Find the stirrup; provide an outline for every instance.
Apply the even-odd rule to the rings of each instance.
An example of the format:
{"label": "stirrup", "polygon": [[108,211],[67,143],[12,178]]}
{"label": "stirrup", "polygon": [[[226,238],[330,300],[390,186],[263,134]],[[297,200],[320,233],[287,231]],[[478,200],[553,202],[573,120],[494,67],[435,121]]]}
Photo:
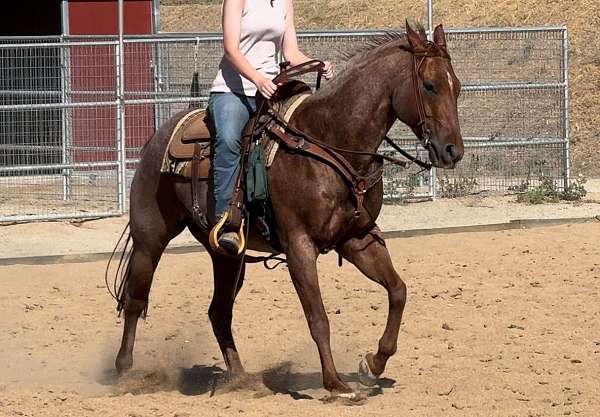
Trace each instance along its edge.
{"label": "stirrup", "polygon": [[[214,251],[218,251],[220,248],[218,241],[219,234],[221,230],[226,223],[229,216],[229,212],[226,212],[222,217],[220,221],[214,226],[209,235],[209,243],[211,247]],[[240,227],[238,233],[239,245],[237,255],[241,255],[244,251],[246,246],[246,241],[244,232],[245,224],[245,220],[246,219],[242,218]]]}

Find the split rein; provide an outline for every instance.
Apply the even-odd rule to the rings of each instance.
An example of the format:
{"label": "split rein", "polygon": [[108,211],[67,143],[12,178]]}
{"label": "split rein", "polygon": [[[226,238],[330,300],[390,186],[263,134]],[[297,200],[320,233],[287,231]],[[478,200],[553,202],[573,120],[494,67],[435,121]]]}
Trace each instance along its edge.
{"label": "split rein", "polygon": [[[325,143],[297,129],[284,120],[278,112],[274,109],[272,100],[265,100],[272,116],[283,128],[296,136],[333,153],[341,153],[366,156],[370,156],[380,161],[385,161],[402,167],[407,168],[413,163],[419,166],[423,171],[430,170],[433,166],[429,163],[421,160],[405,151],[390,138],[386,135],[384,139],[392,148],[403,156],[407,161],[378,153],[352,150],[338,147]],[[426,113],[419,85],[419,69],[424,59],[428,57],[440,56],[440,53],[430,54],[429,50],[419,51],[407,48],[406,50],[412,54],[412,81],[419,118],[418,126],[423,130],[422,146],[427,149],[430,144],[430,133],[426,121],[431,117]],[[284,63],[280,74],[272,81],[276,84],[284,84],[299,76],[315,72],[317,73],[316,90],[320,88],[323,73],[324,63],[318,60],[312,60],[305,63],[286,69]],[[339,158],[345,159],[339,154]]]}

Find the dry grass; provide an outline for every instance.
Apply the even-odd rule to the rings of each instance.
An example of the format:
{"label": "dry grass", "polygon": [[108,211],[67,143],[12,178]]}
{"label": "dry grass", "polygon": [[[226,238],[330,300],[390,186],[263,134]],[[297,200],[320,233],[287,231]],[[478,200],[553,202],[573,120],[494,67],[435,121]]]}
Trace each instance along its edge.
{"label": "dry grass", "polygon": [[[600,150],[598,140],[600,136],[600,39],[595,30],[600,24],[600,11],[597,0],[549,0],[541,2],[536,0],[435,0],[435,22],[443,22],[446,27],[568,25],[570,39],[571,129],[574,169],[589,176],[600,176],[600,159],[596,157]],[[425,20],[425,3],[405,0],[347,0],[295,0],[298,27],[302,29],[379,28],[392,28],[401,26],[406,16],[412,16],[419,20]],[[218,31],[220,27],[220,2],[206,0],[186,1],[192,4],[165,5],[161,7],[162,30],[167,31]],[[187,3],[183,0],[166,0],[171,3]]]}

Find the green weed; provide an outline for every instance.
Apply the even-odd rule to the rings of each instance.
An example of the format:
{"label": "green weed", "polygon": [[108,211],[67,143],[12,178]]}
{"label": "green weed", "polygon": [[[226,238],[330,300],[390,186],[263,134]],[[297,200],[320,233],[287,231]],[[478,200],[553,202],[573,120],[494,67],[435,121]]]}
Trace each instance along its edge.
{"label": "green weed", "polygon": [[517,202],[529,204],[533,204],[556,203],[562,201],[580,201],[586,196],[587,192],[585,188],[585,178],[581,176],[573,183],[562,190],[557,187],[555,181],[551,178],[543,176],[539,178],[539,185],[530,188],[529,181],[525,182],[518,188],[523,191],[517,195]]}
{"label": "green weed", "polygon": [[452,198],[463,197],[472,194],[475,190],[478,184],[476,179],[474,177],[466,176],[461,176],[454,178],[448,178],[445,174],[439,176],[438,180],[439,190],[439,196],[443,198]]}

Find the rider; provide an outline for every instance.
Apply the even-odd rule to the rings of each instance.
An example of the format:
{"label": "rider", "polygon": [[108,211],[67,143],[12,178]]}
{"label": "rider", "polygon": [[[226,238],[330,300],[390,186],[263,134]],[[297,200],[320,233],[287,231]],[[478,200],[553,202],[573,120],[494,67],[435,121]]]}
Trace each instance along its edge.
{"label": "rider", "polygon": [[[221,62],[218,73],[212,85],[208,108],[215,132],[214,145],[214,191],[216,219],[220,219],[227,211],[234,189],[239,169],[241,133],[245,125],[256,109],[255,97],[258,91],[266,98],[271,98],[278,86],[271,81],[278,73],[277,61],[279,53],[293,66],[298,65],[311,60],[299,50],[296,33],[292,0],[224,0],[222,10],[222,23],[224,35],[224,56]],[[219,245],[233,253],[237,253],[239,242],[235,231],[225,230],[218,239]],[[331,62],[325,62],[323,77],[331,79],[334,72]]]}

